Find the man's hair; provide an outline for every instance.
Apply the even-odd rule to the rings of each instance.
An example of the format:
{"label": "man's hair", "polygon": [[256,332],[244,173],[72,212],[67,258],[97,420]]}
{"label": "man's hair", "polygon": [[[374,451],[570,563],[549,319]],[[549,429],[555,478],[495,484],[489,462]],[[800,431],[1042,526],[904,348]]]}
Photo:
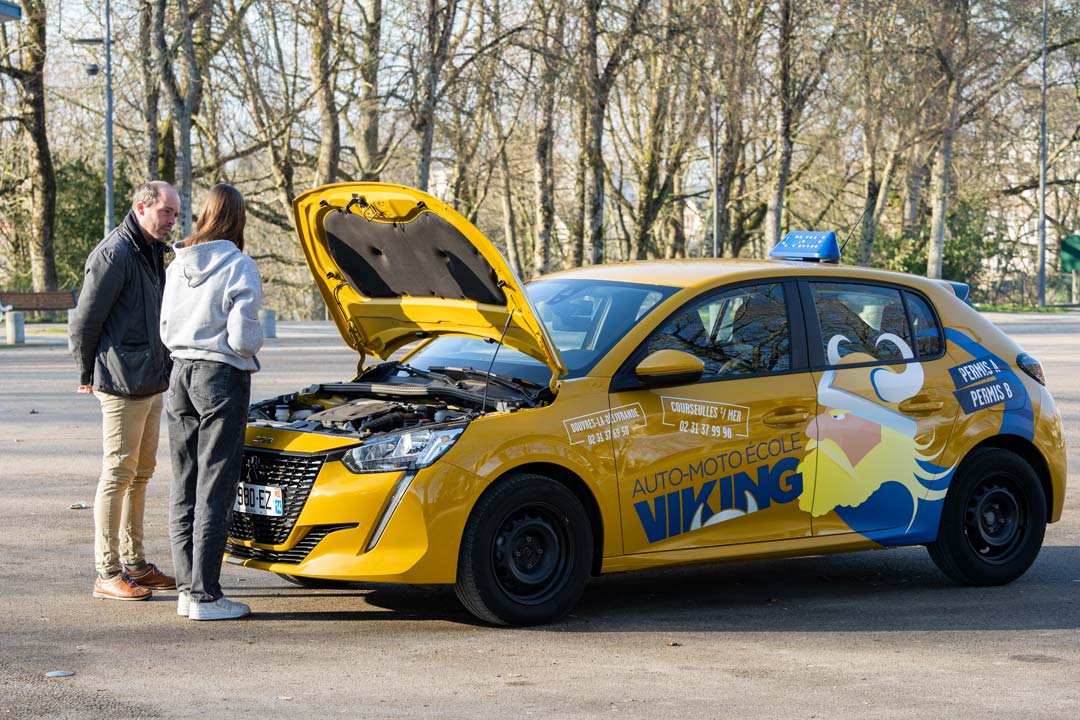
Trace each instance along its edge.
{"label": "man's hair", "polygon": [[245,248],[244,231],[246,223],[246,213],[243,195],[235,188],[226,184],[217,184],[209,191],[202,210],[196,222],[194,233],[183,242],[186,247],[221,239],[231,240],[241,251]]}
{"label": "man's hair", "polygon": [[149,206],[154,204],[163,190],[167,188],[171,189],[172,187],[169,183],[159,180],[151,180],[137,187],[134,191],[132,197],[132,209],[135,209],[138,204]]}

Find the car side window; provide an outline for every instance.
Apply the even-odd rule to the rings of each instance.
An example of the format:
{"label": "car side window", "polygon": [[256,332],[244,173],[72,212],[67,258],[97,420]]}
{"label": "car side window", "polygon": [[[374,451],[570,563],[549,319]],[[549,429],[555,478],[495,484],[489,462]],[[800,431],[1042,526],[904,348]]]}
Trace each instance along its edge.
{"label": "car side window", "polygon": [[941,329],[934,313],[925,299],[920,296],[910,292],[905,292],[905,298],[916,341],[916,355],[921,358],[939,356],[942,352]]}
{"label": "car side window", "polygon": [[790,337],[783,285],[777,283],[739,287],[715,293],[702,300],[679,309],[646,340],[646,354],[663,349],[675,349],[693,354],[705,363],[702,380],[706,381],[735,376],[787,370],[791,368]]}
{"label": "car side window", "polygon": [[900,291],[896,288],[854,283],[812,282],[811,290],[821,332],[822,348],[830,365],[834,365],[841,359],[853,354],[861,355],[856,360],[864,362],[880,361],[884,362],[899,361],[913,356],[911,333]]}

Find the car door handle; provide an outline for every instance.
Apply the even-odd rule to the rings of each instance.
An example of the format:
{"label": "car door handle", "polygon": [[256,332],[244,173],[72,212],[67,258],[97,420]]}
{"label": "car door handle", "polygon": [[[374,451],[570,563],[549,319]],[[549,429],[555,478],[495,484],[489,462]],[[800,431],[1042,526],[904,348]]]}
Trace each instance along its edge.
{"label": "car door handle", "polygon": [[935,412],[943,409],[945,403],[941,400],[936,400],[926,396],[916,396],[900,403],[898,407],[902,412],[910,414],[919,414]]}
{"label": "car door handle", "polygon": [[785,426],[798,424],[809,419],[810,414],[807,409],[798,407],[790,408],[779,409],[764,416],[763,420],[766,424],[774,426]]}

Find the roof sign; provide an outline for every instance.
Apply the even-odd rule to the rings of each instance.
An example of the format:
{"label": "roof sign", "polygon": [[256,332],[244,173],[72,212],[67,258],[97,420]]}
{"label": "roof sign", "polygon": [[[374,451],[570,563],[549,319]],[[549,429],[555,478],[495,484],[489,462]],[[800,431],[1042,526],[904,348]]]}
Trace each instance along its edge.
{"label": "roof sign", "polygon": [[840,258],[840,251],[835,232],[809,231],[792,231],[787,234],[770,253],[770,257],[776,259],[790,259],[817,262],[837,263]]}
{"label": "roof sign", "polygon": [[20,20],[22,16],[21,9],[17,4],[4,0],[0,0],[0,22],[12,21],[16,21]]}

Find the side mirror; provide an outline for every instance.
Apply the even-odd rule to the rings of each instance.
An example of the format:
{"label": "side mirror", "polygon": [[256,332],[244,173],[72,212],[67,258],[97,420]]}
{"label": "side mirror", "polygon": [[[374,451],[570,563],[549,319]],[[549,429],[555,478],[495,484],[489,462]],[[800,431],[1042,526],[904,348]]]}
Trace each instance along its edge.
{"label": "side mirror", "polygon": [[686,352],[673,349],[663,349],[652,353],[642,360],[635,368],[635,374],[641,382],[654,387],[692,383],[698,381],[703,373],[704,365],[702,360]]}

